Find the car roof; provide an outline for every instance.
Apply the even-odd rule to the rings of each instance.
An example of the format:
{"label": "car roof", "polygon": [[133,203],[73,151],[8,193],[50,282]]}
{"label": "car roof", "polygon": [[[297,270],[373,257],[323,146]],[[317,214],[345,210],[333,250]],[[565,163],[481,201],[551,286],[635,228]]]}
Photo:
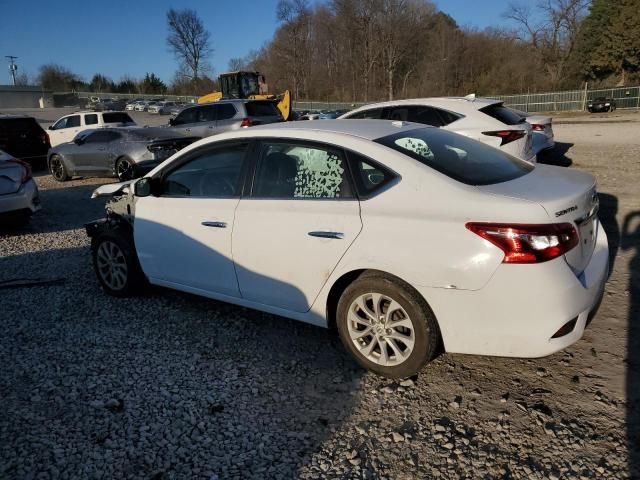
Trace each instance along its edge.
{"label": "car roof", "polygon": [[368,140],[372,140],[400,132],[413,130],[420,128],[435,128],[426,125],[408,122],[366,119],[362,120],[348,120],[327,120],[308,122],[285,122],[261,125],[237,131],[246,134],[244,136],[251,136],[251,131],[259,131],[261,136],[268,135],[272,135],[276,136],[282,132],[294,133],[297,132],[320,132],[341,134],[359,137]]}
{"label": "car roof", "polygon": [[347,113],[351,113],[372,108],[380,108],[396,106],[411,105],[421,105],[438,107],[459,113],[463,113],[471,111],[475,111],[490,105],[503,103],[501,100],[479,97],[470,96],[466,97],[429,97],[397,100],[365,105]]}
{"label": "car roof", "polygon": [[24,114],[6,114],[0,113],[0,120],[3,119],[34,119],[35,121],[35,117]]}

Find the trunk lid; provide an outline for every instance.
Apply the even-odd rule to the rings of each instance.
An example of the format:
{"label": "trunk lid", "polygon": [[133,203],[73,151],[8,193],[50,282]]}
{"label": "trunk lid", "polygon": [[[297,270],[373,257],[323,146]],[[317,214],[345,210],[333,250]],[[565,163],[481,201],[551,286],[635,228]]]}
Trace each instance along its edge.
{"label": "trunk lid", "polygon": [[[507,182],[477,187],[483,191],[496,195],[527,200],[537,203],[543,207],[549,216],[551,223],[571,223],[575,228],[579,238],[578,245],[565,254],[565,259],[577,276],[585,269],[589,262],[595,246],[597,231],[597,223],[598,199],[595,178],[590,174],[564,168],[544,165],[538,165],[533,171],[519,178]],[[522,223],[527,223],[525,218]]]}

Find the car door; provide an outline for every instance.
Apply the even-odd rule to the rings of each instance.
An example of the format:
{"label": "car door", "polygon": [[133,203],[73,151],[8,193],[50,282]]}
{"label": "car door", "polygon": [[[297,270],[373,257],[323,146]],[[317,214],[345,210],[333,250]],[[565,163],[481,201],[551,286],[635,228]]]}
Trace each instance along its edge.
{"label": "car door", "polygon": [[91,174],[101,173],[110,171],[109,165],[110,153],[110,143],[114,137],[113,132],[105,129],[98,129],[85,136],[82,144],[76,146],[73,150],[73,162],[78,173],[83,172]]}
{"label": "car door", "polygon": [[257,163],[249,196],[244,196],[237,207],[233,235],[233,252],[240,291],[244,299],[297,312],[304,312],[308,310],[339,261],[362,229],[359,204],[352,191],[343,150],[318,143],[283,140],[264,140],[257,151]]}
{"label": "car door", "polygon": [[176,166],[169,165],[169,169],[157,178],[160,185],[158,195],[138,198],[134,224],[134,235],[137,252],[143,270],[151,282],[197,293],[213,293],[236,297],[240,296],[232,256],[231,243],[235,211],[239,201],[243,165],[248,145],[246,142],[234,142],[221,145],[204,147],[191,152]]}
{"label": "car door", "polygon": [[218,107],[218,105],[213,104],[211,105],[204,105],[197,107],[197,123],[190,128],[189,134],[203,138],[212,135],[216,133],[216,118]]}
{"label": "car door", "polygon": [[54,146],[63,143],[71,142],[81,130],[81,120],[80,115],[71,115],[61,119],[49,128],[49,134],[51,145]]}

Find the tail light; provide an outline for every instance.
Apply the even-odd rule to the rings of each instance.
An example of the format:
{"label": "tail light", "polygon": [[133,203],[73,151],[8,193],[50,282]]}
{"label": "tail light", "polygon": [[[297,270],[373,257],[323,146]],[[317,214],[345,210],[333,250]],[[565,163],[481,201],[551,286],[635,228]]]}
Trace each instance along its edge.
{"label": "tail light", "polygon": [[578,235],[573,225],[568,223],[556,224],[511,224],[471,222],[466,224],[466,228],[498,247],[504,252],[503,263],[542,263],[553,259],[565,254],[579,243]]}
{"label": "tail light", "polygon": [[543,131],[545,130],[545,126],[540,124],[531,124],[533,130],[536,131]]}
{"label": "tail light", "polygon": [[43,131],[41,134],[41,140],[44,144],[49,145],[50,145],[50,138],[47,132]]}
{"label": "tail light", "polygon": [[246,128],[252,126],[254,123],[248,118],[244,118],[242,121],[240,126],[243,128]]}
{"label": "tail light", "polygon": [[522,138],[526,135],[526,131],[522,130],[504,130],[502,131],[491,131],[481,132],[485,135],[497,137],[501,138],[501,146]]}
{"label": "tail light", "polygon": [[18,164],[22,166],[23,168],[23,172],[21,180],[21,184],[26,182],[32,178],[32,170],[31,166],[27,163],[21,160],[15,159],[10,159],[12,160],[8,160],[8,162]]}

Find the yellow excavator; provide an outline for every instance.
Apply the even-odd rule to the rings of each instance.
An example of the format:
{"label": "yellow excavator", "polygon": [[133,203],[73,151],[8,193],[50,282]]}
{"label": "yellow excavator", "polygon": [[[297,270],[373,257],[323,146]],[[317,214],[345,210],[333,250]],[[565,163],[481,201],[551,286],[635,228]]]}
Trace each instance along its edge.
{"label": "yellow excavator", "polygon": [[273,100],[286,122],[291,118],[291,98],[289,90],[277,95],[267,93],[268,89],[264,76],[258,72],[252,71],[236,71],[221,74],[218,79],[219,85],[221,91],[208,94],[198,98],[198,104],[207,103],[232,98],[266,100]]}

